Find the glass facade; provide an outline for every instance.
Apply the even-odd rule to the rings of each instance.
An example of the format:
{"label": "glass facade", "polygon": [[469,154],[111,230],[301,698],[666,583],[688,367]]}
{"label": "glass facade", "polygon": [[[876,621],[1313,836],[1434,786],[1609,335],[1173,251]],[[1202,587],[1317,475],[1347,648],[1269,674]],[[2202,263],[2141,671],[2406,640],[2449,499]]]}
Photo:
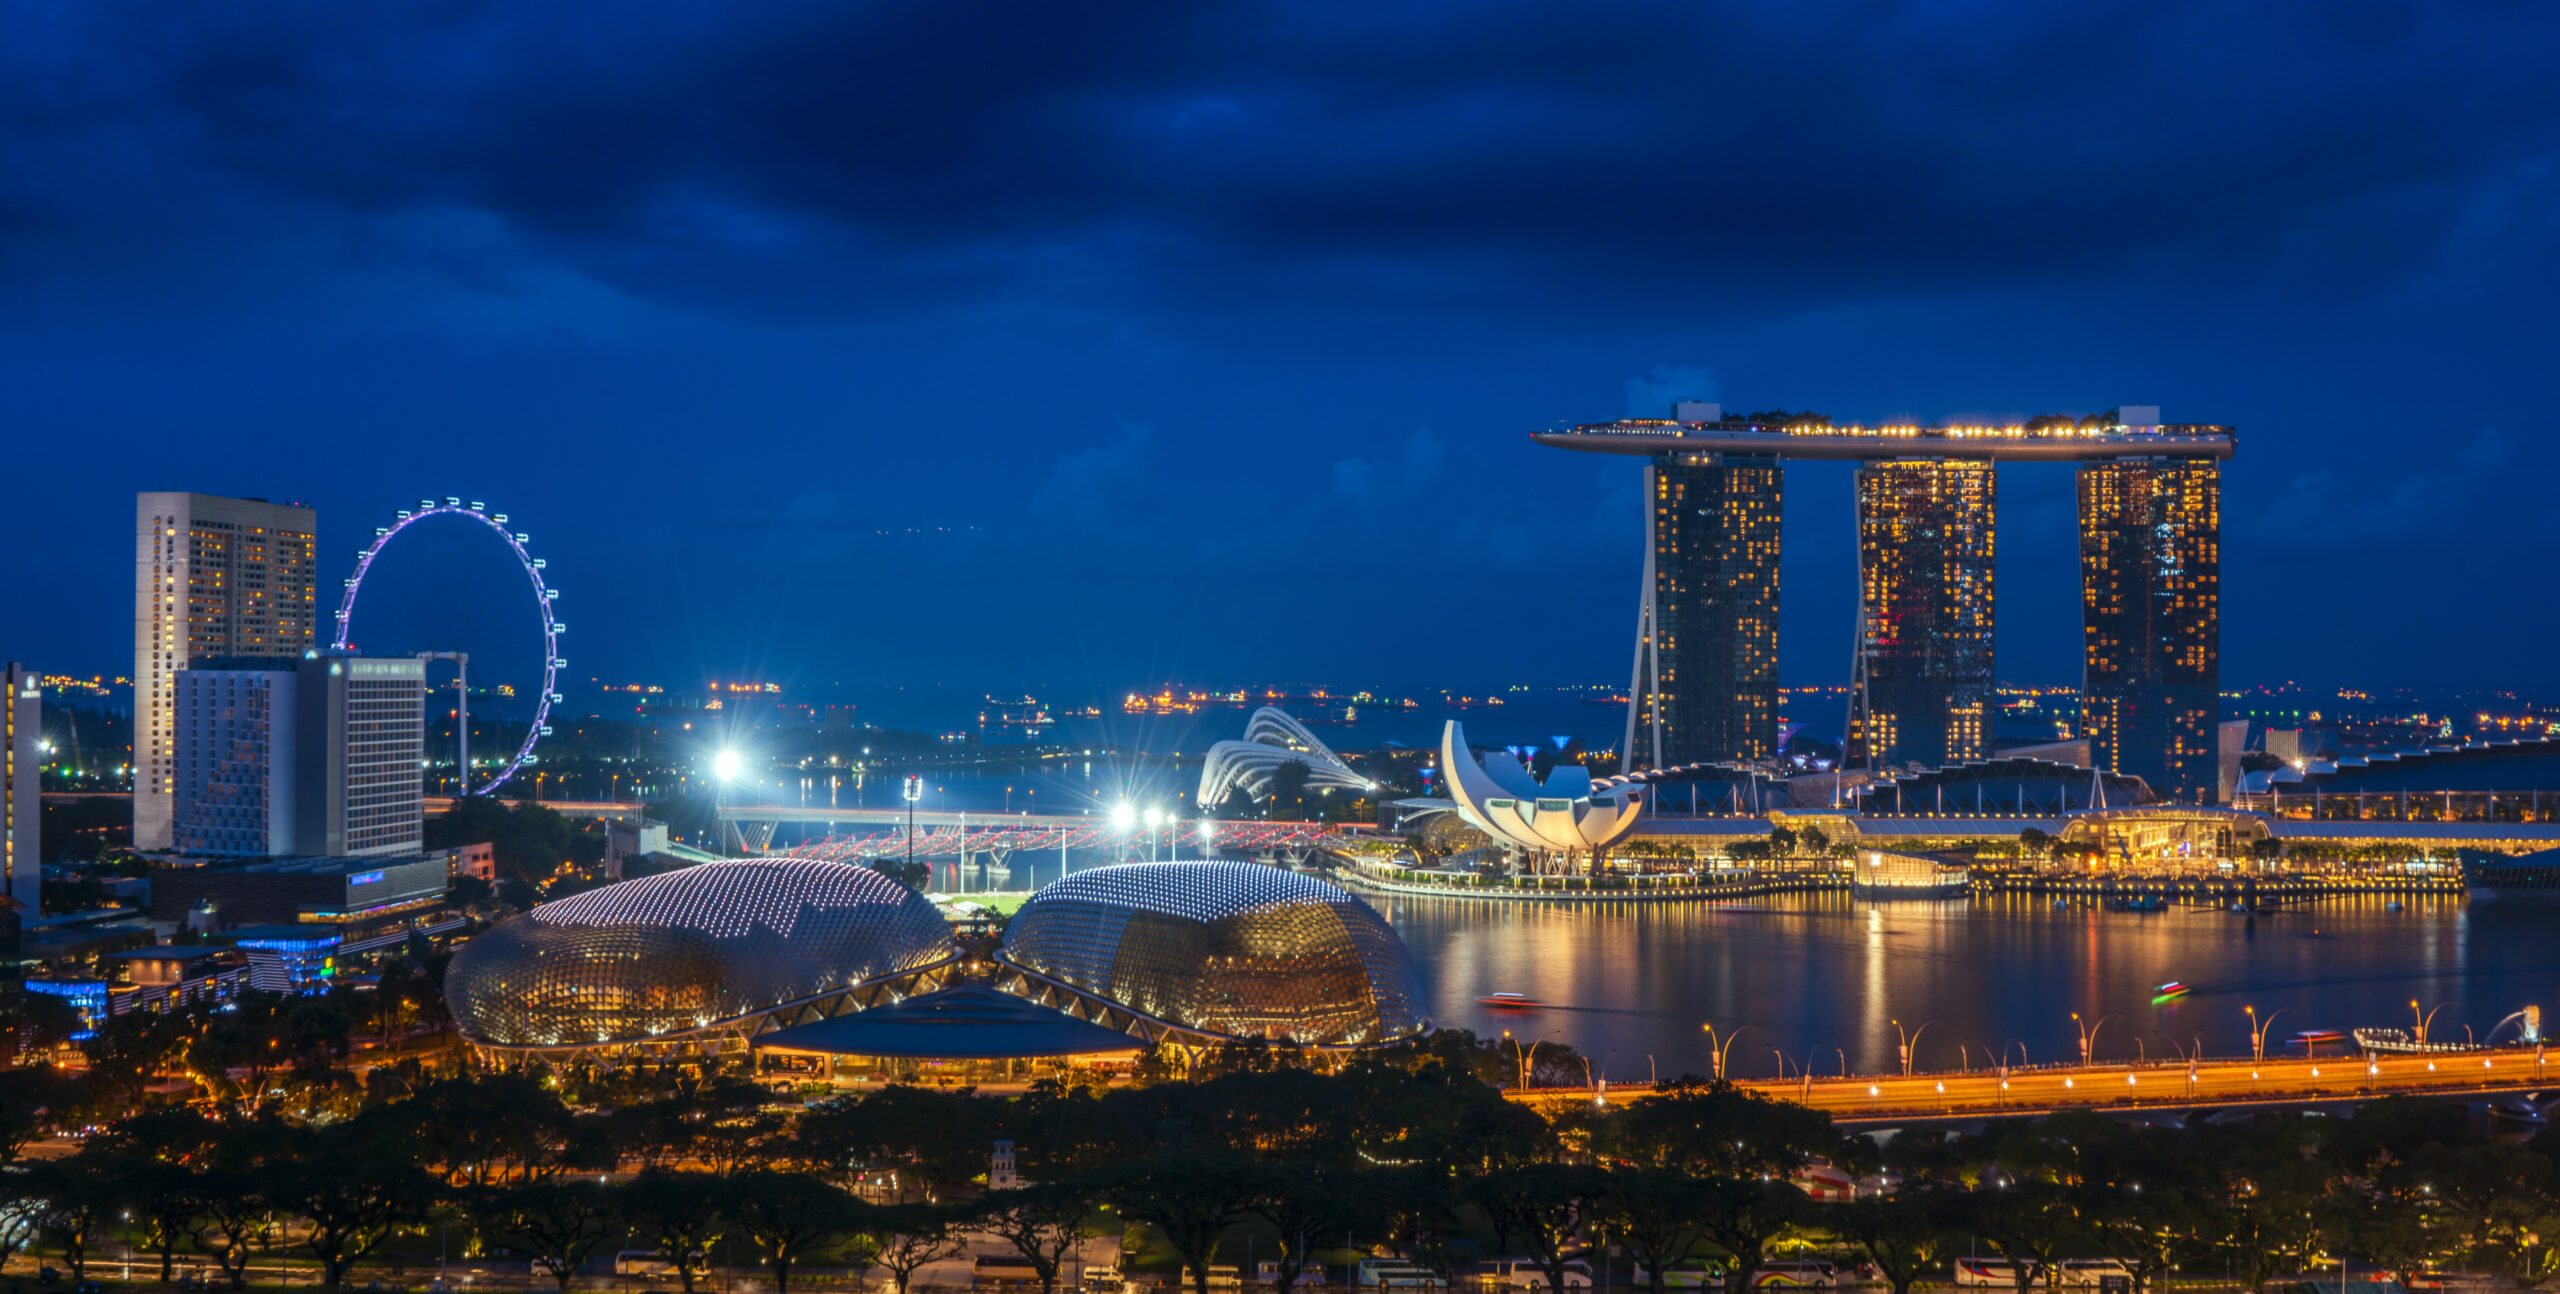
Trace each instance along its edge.
{"label": "glass facade", "polygon": [[[1775,458],[1686,453],[1657,458],[1651,472],[1651,629],[1657,674],[1650,677],[1641,664],[1632,702],[1638,707],[1639,727],[1659,731],[1662,766],[1767,758],[1777,753],[1779,572],[1782,470]],[[1640,762],[1651,763],[1653,743],[1643,740]]]}
{"label": "glass facade", "polygon": [[2219,660],[2219,463],[2213,460],[2159,458],[2093,462],[2078,469],[2078,494],[2084,615],[2083,725],[2099,767],[2139,777],[2163,800],[2206,802],[2216,793]]}
{"label": "glass facade", "polygon": [[1867,625],[1861,643],[1865,688],[1851,697],[1847,759],[1938,768],[1984,756],[1993,684],[1996,477],[1991,462],[1916,460],[1869,463],[1859,469],[1856,480],[1861,592]]}
{"label": "glass facade", "polygon": [[776,858],[713,863],[614,884],[538,906],[475,937],[456,954],[447,977],[447,998],[465,1034],[476,1043],[510,1046],[563,1046],[631,1041],[702,1027],[947,960],[957,952],[946,922],[928,901],[867,866],[804,859]]}
{"label": "glass facade", "polygon": [[251,987],[268,992],[307,993],[326,992],[338,973],[335,960],[344,939],[338,932],[324,927],[272,926],[243,927],[230,932],[236,946],[248,956]]}
{"label": "glass facade", "polygon": [[1074,873],[1039,892],[1009,920],[1002,955],[1010,963],[1145,1015],[1204,1032],[1318,1045],[1359,1045],[1414,1033],[1424,1027],[1421,997],[1404,943],[1377,913],[1345,891],[1321,880],[1263,865],[1239,862],[1124,864]]}

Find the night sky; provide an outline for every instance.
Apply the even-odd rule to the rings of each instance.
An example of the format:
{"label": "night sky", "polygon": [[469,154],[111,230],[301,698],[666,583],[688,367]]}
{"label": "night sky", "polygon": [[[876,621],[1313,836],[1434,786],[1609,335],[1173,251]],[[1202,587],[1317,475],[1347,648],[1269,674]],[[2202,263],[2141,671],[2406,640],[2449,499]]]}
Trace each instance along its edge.
{"label": "night sky", "polygon": [[[321,509],[324,600],[374,526],[426,494],[486,498],[535,536],[575,627],[576,674],[680,684],[745,671],[795,684],[1109,687],[1152,679],[1434,687],[1623,680],[1638,584],[1637,466],[1532,447],[1526,433],[1561,422],[1664,413],[1682,395],[1859,420],[2099,412],[2128,402],[2241,428],[2224,525],[2225,683],[2553,686],[2553,301],[2560,296],[2560,11],[2546,4],[1756,3],[1580,4],[148,4],[8,3],[0,54],[0,655],[65,672],[129,671],[133,492],[161,488],[303,500]],[[2068,469],[2003,469],[2000,675],[2018,682],[2077,682],[2079,626]],[[1815,464],[1788,477],[1783,679],[1845,679],[1851,614],[1849,469]]]}

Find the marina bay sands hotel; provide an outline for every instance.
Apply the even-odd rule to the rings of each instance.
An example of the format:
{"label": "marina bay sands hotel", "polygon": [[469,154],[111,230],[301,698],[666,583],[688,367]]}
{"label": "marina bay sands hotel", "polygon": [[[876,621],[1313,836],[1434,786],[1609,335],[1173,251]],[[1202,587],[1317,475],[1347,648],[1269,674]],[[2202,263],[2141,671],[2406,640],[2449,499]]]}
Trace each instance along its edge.
{"label": "marina bay sands hotel", "polygon": [[2163,800],[2211,801],[2217,788],[2220,464],[2236,450],[2231,427],[2161,424],[2156,407],[2129,407],[2095,418],[2044,417],[2016,426],[1835,426],[1812,414],[1728,418],[1715,403],[1681,402],[1670,419],[1621,420],[1532,435],[1544,446],[1643,458],[1651,507],[1625,760],[1654,767],[1773,757],[1778,748],[1778,583],[1783,460],[1856,460],[1859,628],[1846,761],[1941,766],[1989,756],[1992,718],[1996,464],[2003,461],[2076,463],[2084,640],[2081,726],[2098,767],[2143,778]]}

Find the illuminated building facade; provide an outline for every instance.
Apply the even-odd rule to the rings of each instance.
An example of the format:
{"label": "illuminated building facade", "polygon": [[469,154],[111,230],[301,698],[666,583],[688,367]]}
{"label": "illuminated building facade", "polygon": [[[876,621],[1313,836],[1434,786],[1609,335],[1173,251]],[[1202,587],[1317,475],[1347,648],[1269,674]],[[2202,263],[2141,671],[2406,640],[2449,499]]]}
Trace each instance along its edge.
{"label": "illuminated building facade", "polygon": [[1440,758],[1450,796],[1463,820],[1507,847],[1537,854],[1586,854],[1596,875],[1602,854],[1635,830],[1644,804],[1653,792],[1649,782],[1630,777],[1595,783],[1585,765],[1557,761],[1542,784],[1514,758],[1498,753],[1490,765],[1477,758],[1457,721],[1446,721]]}
{"label": "illuminated building facade", "polygon": [[1856,488],[1860,546],[1862,684],[1852,693],[1847,738],[1848,760],[1938,767],[1983,757],[1992,702],[1996,477],[1991,463],[1977,461],[1902,460],[1867,463],[1858,470]]}
{"label": "illuminated building facade", "polygon": [[2102,768],[2137,777],[2165,797],[2195,799],[2215,793],[2218,660],[2219,463],[2237,451],[2230,426],[2162,423],[2156,406],[2130,406],[2093,418],[2043,417],[2008,426],[1835,425],[1810,413],[1774,419],[1727,418],[1716,404],[1684,401],[1671,419],[1630,419],[1531,433],[1539,445],[1647,459],[1647,565],[1622,766],[1664,767],[1773,754],[1776,724],[1776,574],[1781,460],[1860,461],[1861,643],[1864,713],[1852,718],[1852,756],[1930,765],[1978,757],[1989,742],[1995,463],[2078,463],[2086,657],[2081,719]]}
{"label": "illuminated building facade", "polygon": [[172,847],[176,814],[176,673],[200,656],[297,656],[315,645],[315,512],[307,508],[181,492],[147,492],[137,495],[135,635],[134,841],[137,849],[160,850]]}
{"label": "illuminated building facade", "polygon": [[177,671],[175,683],[175,819],[172,844],[180,853],[199,857],[263,857],[295,854],[296,721],[295,703],[298,660],[200,658],[203,666]]}
{"label": "illuminated building facade", "polygon": [[1276,707],[1260,707],[1250,716],[1243,739],[1214,742],[1204,758],[1196,801],[1203,809],[1215,809],[1238,789],[1258,801],[1268,799],[1279,771],[1291,763],[1304,765],[1308,771],[1305,785],[1309,790],[1344,789],[1359,793],[1375,788],[1371,782],[1351,767],[1295,717]]}
{"label": "illuminated building facade", "polygon": [[0,789],[0,869],[4,869],[6,894],[17,903],[25,921],[32,922],[40,909],[42,852],[40,848],[41,692],[37,674],[12,661],[0,673],[0,730]]}
{"label": "illuminated building facade", "polygon": [[300,658],[210,657],[176,675],[174,690],[175,847],[188,855],[208,857],[312,855],[373,856],[416,854],[423,844],[424,662],[408,658],[374,659],[331,653]]}
{"label": "illuminated building facade", "polygon": [[327,654],[301,662],[296,688],[302,788],[296,795],[297,835],[301,851],[340,856],[415,854],[423,844],[424,661],[412,658],[377,659]]}
{"label": "illuminated building facade", "polygon": [[1424,1003],[1406,946],[1381,917],[1354,896],[1323,880],[1253,862],[1122,864],[1073,873],[1033,895],[1007,923],[1003,961],[1095,998],[1198,1033],[1326,1046],[1355,1046],[1385,1041],[1422,1031]]}
{"label": "illuminated building facade", "polygon": [[1648,499],[1646,568],[1622,769],[1766,758],[1777,753],[1779,571],[1782,474],[1776,459],[1764,456],[1674,453],[1656,457],[1645,469]]}
{"label": "illuminated building facade", "polygon": [[2207,801],[2216,793],[2219,702],[2219,464],[2207,458],[2136,458],[2086,464],[2077,474],[2084,620],[2083,725],[2099,767],[2140,777],[2165,800]]}
{"label": "illuminated building facade", "polygon": [[425,912],[443,905],[452,879],[469,868],[464,848],[448,848],[413,857],[311,857],[253,860],[220,860],[155,866],[151,871],[150,911],[154,922],[184,925],[239,926],[342,926],[377,924],[384,918]]}
{"label": "illuminated building facade", "polygon": [[958,954],[946,922],[929,902],[876,870],[852,864],[782,857],[704,864],[607,886],[537,906],[474,937],[456,954],[446,977],[447,998],[466,1039],[488,1048],[552,1048],[638,1043],[747,1030],[744,1020],[950,961]]}

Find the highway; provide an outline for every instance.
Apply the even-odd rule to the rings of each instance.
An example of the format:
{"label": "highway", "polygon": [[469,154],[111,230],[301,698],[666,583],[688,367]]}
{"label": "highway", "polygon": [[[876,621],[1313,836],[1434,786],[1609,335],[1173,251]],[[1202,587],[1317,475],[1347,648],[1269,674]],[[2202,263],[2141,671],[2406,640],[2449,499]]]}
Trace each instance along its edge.
{"label": "highway", "polygon": [[[2048,1114],[2067,1109],[2183,1109],[2320,1104],[2401,1095],[2474,1098],[2540,1090],[2549,1085],[2547,1057],[2539,1050],[2503,1049],[2497,1051],[2361,1058],[2206,1058],[2191,1066],[2180,1060],[2140,1065],[2110,1064],[1894,1075],[1736,1080],[1737,1087],[1828,1112],[1843,1126]],[[1535,1089],[1513,1095],[1534,1104],[1633,1100],[1650,1090],[1642,1083],[1607,1088]]]}

